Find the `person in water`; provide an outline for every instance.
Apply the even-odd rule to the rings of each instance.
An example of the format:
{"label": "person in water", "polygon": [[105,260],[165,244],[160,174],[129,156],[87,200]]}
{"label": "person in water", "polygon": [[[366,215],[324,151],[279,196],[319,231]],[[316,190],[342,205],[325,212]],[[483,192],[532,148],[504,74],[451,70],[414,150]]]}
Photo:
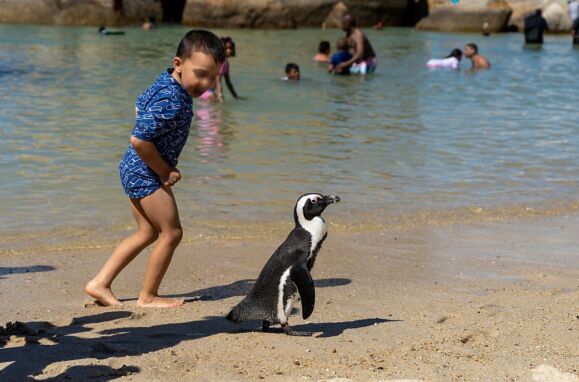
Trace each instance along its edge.
{"label": "person in water", "polygon": [[572,25],[572,30],[573,44],[575,47],[579,47],[579,17],[575,19]]}
{"label": "person in water", "polygon": [[98,29],[98,33],[102,35],[124,35],[125,33],[124,31],[116,30],[110,30],[108,29],[104,26],[100,26]]}
{"label": "person in water", "polygon": [[143,23],[142,28],[143,30],[147,30],[156,29],[158,26],[156,22],[156,20],[154,16],[149,16],[145,22]]}
{"label": "person in water", "polygon": [[490,69],[491,65],[488,59],[478,53],[478,46],[473,43],[467,43],[464,48],[464,57],[471,59],[472,63],[472,69]]}
{"label": "person in water", "polygon": [[220,102],[224,102],[224,94],[222,80],[223,78],[233,98],[238,99],[244,99],[238,95],[232,83],[230,75],[230,65],[228,59],[236,56],[235,44],[232,38],[228,36],[220,37],[226,52],[226,59],[215,81],[215,87],[208,90],[199,98],[206,100],[217,100]]}
{"label": "person in water", "polygon": [[456,69],[459,67],[462,56],[462,51],[459,49],[453,49],[447,57],[443,59],[430,59],[427,63],[427,67],[432,68],[447,68]]}
{"label": "person in water", "polygon": [[314,56],[313,60],[317,62],[326,63],[330,62],[330,43],[327,41],[320,41],[318,49],[318,53]]}
{"label": "person in water", "polygon": [[295,81],[299,81],[300,79],[300,70],[298,65],[294,63],[290,63],[286,64],[285,69],[286,77],[282,77],[283,80]]}
{"label": "person in water", "polygon": [[349,47],[346,38],[342,37],[337,40],[336,45],[337,52],[332,55],[329,67],[328,68],[328,72],[340,75],[350,75],[350,68],[348,67],[343,69],[339,72],[335,71],[335,68],[343,62],[349,61],[353,57],[349,52]]}
{"label": "person in water", "polygon": [[345,37],[351,50],[353,50],[352,58],[350,60],[340,63],[335,69],[336,73],[346,69],[346,68],[350,68],[350,73],[355,74],[365,74],[372,73],[375,71],[377,64],[376,54],[366,35],[360,29],[356,27],[356,19],[350,14],[346,14],[342,20],[342,28],[346,33]]}
{"label": "person in water", "polygon": [[546,20],[542,17],[542,13],[541,9],[537,9],[533,15],[526,17],[524,21],[525,44],[543,44],[543,35],[544,31],[549,30],[548,24]]}
{"label": "person in water", "polygon": [[156,246],[150,256],[144,278],[144,283],[137,301],[137,306],[161,308],[181,306],[185,300],[178,298],[163,298],[158,295],[160,284],[168,268],[174,252],[182,237],[182,230],[175,198],[172,189],[181,179],[181,173],[176,167],[179,156],[188,138],[193,114],[192,108],[193,98],[197,98],[213,85],[216,77],[225,59],[225,51],[219,38],[209,31],[201,30],[191,30],[180,41],[176,55],[173,59],[173,67],[160,74],[153,84],[138,96],[136,103],[136,119],[127,150],[120,163],[119,170],[122,186],[129,199],[131,209],[138,226],[137,231],[120,243],[95,277],[86,284],[85,292],[104,306],[123,305],[112,292],[111,284],[123,269],[148,246],[157,241]]}

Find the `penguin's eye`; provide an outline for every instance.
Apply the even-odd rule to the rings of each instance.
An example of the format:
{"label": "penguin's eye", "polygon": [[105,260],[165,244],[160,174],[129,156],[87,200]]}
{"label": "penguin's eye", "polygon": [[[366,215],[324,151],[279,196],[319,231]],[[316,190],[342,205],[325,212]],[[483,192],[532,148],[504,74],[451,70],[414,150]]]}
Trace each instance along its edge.
{"label": "penguin's eye", "polygon": [[311,200],[312,204],[316,204],[318,201],[318,199],[316,198],[312,199]]}

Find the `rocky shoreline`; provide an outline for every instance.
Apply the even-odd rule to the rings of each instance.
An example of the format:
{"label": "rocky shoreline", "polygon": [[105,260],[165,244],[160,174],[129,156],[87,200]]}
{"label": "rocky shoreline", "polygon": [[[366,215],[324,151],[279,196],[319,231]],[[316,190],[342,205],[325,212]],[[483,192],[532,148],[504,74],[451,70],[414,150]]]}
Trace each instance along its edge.
{"label": "rocky shoreline", "polygon": [[526,16],[538,8],[542,9],[552,32],[570,31],[571,21],[568,15],[566,0],[461,0],[455,5],[449,0],[346,0],[342,1],[330,0],[161,0],[0,0],[0,23],[97,26],[104,25],[125,25],[143,22],[147,17],[153,16],[157,20],[169,21],[191,26],[218,28],[265,28],[278,29],[304,27],[338,27],[333,23],[329,24],[323,23],[336,7],[349,10],[357,17],[359,26],[371,26],[379,22],[386,26],[415,26],[419,29],[454,32],[502,32],[508,30],[521,30]]}

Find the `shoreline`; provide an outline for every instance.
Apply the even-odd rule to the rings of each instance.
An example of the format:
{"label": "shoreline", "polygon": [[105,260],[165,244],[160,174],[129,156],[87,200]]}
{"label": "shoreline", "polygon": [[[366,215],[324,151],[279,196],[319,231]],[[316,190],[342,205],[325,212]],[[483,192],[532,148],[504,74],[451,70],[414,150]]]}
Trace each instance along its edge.
{"label": "shoreline", "polygon": [[112,287],[126,305],[120,308],[83,307],[90,300],[82,291],[82,286],[110,254],[108,248],[92,248],[78,254],[75,248],[3,255],[0,296],[0,325],[19,320],[34,334],[6,336],[0,368],[2,380],[21,380],[32,374],[38,379],[59,378],[106,380],[119,376],[122,380],[309,380],[313,381],[347,377],[355,381],[411,379],[422,381],[549,381],[545,375],[558,376],[556,380],[579,381],[579,350],[578,285],[579,275],[576,230],[579,214],[524,219],[347,232],[330,224],[333,218],[328,210],[329,234],[313,271],[318,299],[313,315],[305,322],[298,313],[289,318],[295,329],[315,331],[313,338],[291,338],[277,332],[262,334],[254,322],[236,326],[221,318],[249,289],[262,266],[286,235],[280,230],[255,238],[230,239],[215,237],[181,244],[161,288],[161,293],[185,297],[190,301],[178,310],[146,310],[135,306],[147,255],[140,255],[120,276]]}
{"label": "shoreline", "polygon": [[[358,232],[368,232],[392,230],[412,230],[430,227],[441,227],[474,223],[520,221],[579,214],[579,200],[548,200],[540,202],[507,204],[491,207],[485,207],[476,205],[436,210],[412,210],[405,212],[395,211],[391,213],[380,208],[373,212],[361,211],[355,215],[340,212],[341,205],[328,211],[326,219],[331,231],[338,234]],[[41,253],[46,251],[59,252],[73,250],[114,249],[118,243],[137,228],[128,208],[125,217],[104,222],[97,221],[83,226],[75,225],[67,226],[63,224],[49,229],[23,229],[0,230],[0,260],[3,256],[32,253]],[[271,217],[267,221],[248,217],[244,220],[234,217],[227,219],[222,213],[218,218],[203,216],[196,217],[188,215],[188,211],[183,208],[181,219],[184,230],[182,245],[191,245],[199,242],[215,240],[230,240],[261,239],[272,236],[284,237],[294,225],[293,218],[290,214],[280,214],[277,220]],[[288,203],[288,212],[293,208]]]}

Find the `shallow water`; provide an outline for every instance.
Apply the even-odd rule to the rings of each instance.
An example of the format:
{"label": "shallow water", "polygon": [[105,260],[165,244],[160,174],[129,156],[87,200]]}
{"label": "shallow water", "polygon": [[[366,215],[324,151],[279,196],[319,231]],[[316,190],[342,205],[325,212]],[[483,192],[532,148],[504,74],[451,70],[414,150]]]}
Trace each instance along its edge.
{"label": "shallow water", "polygon": [[[543,50],[524,50],[520,33],[484,37],[478,35],[430,33],[398,28],[367,32],[379,56],[378,73],[367,78],[330,76],[311,60],[320,39],[334,41],[341,33],[335,30],[258,31],[242,30],[217,31],[235,38],[239,55],[231,60],[233,84],[246,101],[237,102],[228,97],[226,105],[195,102],[196,121],[178,166],[185,178],[175,188],[184,222],[212,221],[227,222],[291,221],[292,204],[300,194],[313,191],[339,194],[345,202],[333,208],[332,216],[342,222],[372,218],[378,221],[396,216],[481,208],[498,209],[511,206],[576,205],[579,173],[577,110],[579,102],[576,69],[579,65],[579,50],[572,50],[568,36],[548,36]],[[169,63],[185,27],[167,27],[149,32],[127,27],[125,36],[99,36],[93,28],[1,25],[0,36],[0,230],[15,232],[60,227],[92,227],[131,222],[130,209],[119,185],[117,165],[126,148],[133,121],[135,99]],[[470,72],[466,61],[460,71],[426,69],[427,58],[440,57],[472,40],[479,43],[480,51],[492,61],[492,71]],[[287,61],[300,63],[303,81],[297,85],[280,81]]]}

